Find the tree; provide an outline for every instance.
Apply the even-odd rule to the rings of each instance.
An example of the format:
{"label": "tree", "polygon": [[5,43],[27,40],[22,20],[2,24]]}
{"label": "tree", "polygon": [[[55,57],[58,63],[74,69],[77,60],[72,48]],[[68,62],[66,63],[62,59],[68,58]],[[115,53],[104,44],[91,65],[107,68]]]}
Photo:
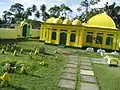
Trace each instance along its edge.
{"label": "tree", "polygon": [[31,10],[33,11],[31,12],[36,12],[37,10],[37,6],[34,4],[33,3]]}
{"label": "tree", "polygon": [[16,3],[10,7],[10,11],[12,12],[16,19],[24,20],[23,19],[23,17],[24,13],[23,15],[24,11],[24,6],[23,5],[19,3]]}
{"label": "tree", "polygon": [[83,0],[85,1],[81,1],[80,6],[77,10],[80,12],[81,12],[82,8],[85,8],[85,11],[83,11],[81,16],[79,16],[84,18],[82,18],[83,22],[87,22],[89,18],[90,17],[88,13],[89,13],[90,9],[91,6],[97,4],[99,4],[97,3],[101,0],[89,0],[91,1],[87,0]]}
{"label": "tree", "polygon": [[48,10],[50,14],[51,17],[56,17],[57,19],[60,15],[61,9],[59,6],[55,5]]}
{"label": "tree", "polygon": [[38,11],[37,10],[35,14],[36,18],[40,18],[40,12]]}
{"label": "tree", "polygon": [[32,16],[32,10],[29,6],[24,13],[24,18],[27,19],[28,19],[29,16]]}
{"label": "tree", "polygon": [[9,17],[13,14],[11,12],[7,11],[3,11],[3,15],[4,13],[3,18],[3,19],[6,24],[8,18],[9,19],[11,18]]}
{"label": "tree", "polygon": [[42,17],[43,22],[44,21],[49,18],[49,15],[46,11],[46,5],[44,4],[40,6],[40,10],[42,11],[41,15]]}
{"label": "tree", "polygon": [[108,6],[108,1],[105,5],[104,10],[107,14],[108,15],[114,20],[118,28],[120,28],[120,22],[119,24],[120,20],[120,6],[116,6],[116,5],[115,1],[113,4],[109,5]]}
{"label": "tree", "polygon": [[[37,8],[37,7],[34,3],[31,8],[31,10],[33,13],[34,14],[34,18],[36,18],[36,14],[38,15],[39,11],[38,13]],[[37,17],[38,18],[40,16]]]}
{"label": "tree", "polygon": [[61,4],[60,6],[62,13],[63,17],[65,17],[66,19],[67,14],[67,10],[68,12],[72,12],[72,11],[69,7],[64,4]]}

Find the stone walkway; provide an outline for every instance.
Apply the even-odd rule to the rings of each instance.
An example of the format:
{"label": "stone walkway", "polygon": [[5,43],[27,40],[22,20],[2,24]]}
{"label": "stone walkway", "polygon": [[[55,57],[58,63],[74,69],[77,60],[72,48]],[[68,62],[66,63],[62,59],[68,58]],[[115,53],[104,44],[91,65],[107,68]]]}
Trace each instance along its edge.
{"label": "stone walkway", "polygon": [[[70,55],[69,58],[69,60],[65,67],[63,72],[60,77],[60,79],[58,83],[58,86],[63,90],[76,90],[76,89],[78,85],[76,85],[78,81],[77,79],[79,79],[76,77],[80,76],[80,86],[79,84],[80,90],[100,90],[99,87],[98,83],[96,79],[95,74],[93,70],[92,61],[94,61],[94,59],[90,60],[90,58],[88,57],[81,57],[80,66],[78,63],[78,57],[76,56]],[[80,70],[80,73],[78,73],[78,70]]]}
{"label": "stone walkway", "polygon": [[93,67],[91,61],[88,57],[81,57],[80,61],[81,59],[81,61],[80,65],[81,63],[80,68],[80,81],[81,79],[80,84],[80,90],[99,90],[99,86],[96,79],[93,69]]}
{"label": "stone walkway", "polygon": [[76,56],[70,55],[69,58],[68,64],[66,65],[63,72],[60,77],[60,82],[59,80],[58,86],[63,89],[71,90],[75,90],[76,88],[77,76],[78,62],[78,57]]}

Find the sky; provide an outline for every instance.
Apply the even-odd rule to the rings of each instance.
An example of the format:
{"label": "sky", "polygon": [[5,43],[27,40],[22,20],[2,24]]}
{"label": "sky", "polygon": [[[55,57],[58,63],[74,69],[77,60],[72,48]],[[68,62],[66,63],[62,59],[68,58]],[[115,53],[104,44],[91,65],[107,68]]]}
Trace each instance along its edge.
{"label": "sky", "polygon": [[[0,0],[0,16],[1,18],[3,13],[2,12],[6,10],[9,10],[11,5],[15,4],[16,3],[20,3],[24,5],[24,9],[25,8],[32,6],[34,4],[38,6],[39,9],[40,5],[44,4],[48,7],[46,8],[49,9],[49,7],[56,5],[64,4],[69,6],[73,11],[72,15],[73,14],[74,15],[78,14],[77,9],[79,6],[80,8],[80,2],[84,0]],[[100,0],[102,1],[98,3],[100,4],[98,4],[93,7],[103,7],[107,1],[109,4],[113,4],[111,3],[116,2],[118,6],[119,4],[120,6],[120,0]],[[30,18],[34,18],[32,17],[34,16],[30,17]]]}

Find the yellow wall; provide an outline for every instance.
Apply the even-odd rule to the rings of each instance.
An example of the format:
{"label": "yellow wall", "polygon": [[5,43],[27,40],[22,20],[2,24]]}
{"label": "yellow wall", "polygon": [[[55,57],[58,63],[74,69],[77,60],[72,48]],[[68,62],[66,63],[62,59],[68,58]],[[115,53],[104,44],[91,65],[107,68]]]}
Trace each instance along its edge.
{"label": "yellow wall", "polygon": [[[99,48],[103,48],[115,50],[118,50],[120,40],[119,36],[120,38],[120,33],[116,28],[116,30],[112,28],[110,29],[111,28],[97,27],[88,26],[78,25],[68,25],[54,24],[56,25],[52,24],[42,24],[42,26],[40,32],[40,40],[45,41],[45,43],[48,43],[55,44],[59,45],[60,35],[61,32],[65,32],[67,35],[66,46],[73,46],[77,47],[90,46]],[[97,44],[95,40],[93,40],[92,44],[90,43],[86,43],[86,40],[87,32],[93,32],[93,38],[96,37],[97,37],[97,33],[103,33],[102,38],[103,36],[103,41],[101,46],[101,44]],[[113,34],[113,45],[106,45],[107,34]],[[70,42],[70,37],[73,32],[76,36],[76,38],[75,42]],[[56,40],[51,40],[52,36],[52,32],[56,32]],[[62,31],[62,30],[66,30],[67,31]],[[46,32],[46,36],[45,38],[45,34]],[[55,29],[57,30],[52,30]],[[75,32],[72,31],[74,30]]]}
{"label": "yellow wall", "polygon": [[5,28],[0,28],[0,38],[5,39],[16,39],[17,37],[17,30],[13,29]]}
{"label": "yellow wall", "polygon": [[40,36],[39,33],[40,35],[40,30],[34,29],[32,29],[30,33],[31,36],[29,37],[40,37]]}

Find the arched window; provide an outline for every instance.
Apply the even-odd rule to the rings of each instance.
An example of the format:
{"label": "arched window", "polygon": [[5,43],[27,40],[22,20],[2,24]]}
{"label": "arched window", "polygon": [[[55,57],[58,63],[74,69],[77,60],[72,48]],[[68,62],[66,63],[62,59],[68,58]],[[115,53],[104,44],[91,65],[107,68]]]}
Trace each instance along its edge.
{"label": "arched window", "polygon": [[113,38],[111,37],[107,37],[106,41],[106,45],[112,45],[113,43]]}
{"label": "arched window", "polygon": [[52,32],[52,40],[56,40],[56,32]]}
{"label": "arched window", "polygon": [[103,40],[102,36],[99,36],[99,34],[96,38],[96,44],[102,44],[102,40]]}
{"label": "arched window", "polygon": [[91,35],[87,35],[86,40],[87,43],[92,43],[93,36]]}
{"label": "arched window", "polygon": [[73,32],[70,37],[70,42],[75,42],[76,36]]}

